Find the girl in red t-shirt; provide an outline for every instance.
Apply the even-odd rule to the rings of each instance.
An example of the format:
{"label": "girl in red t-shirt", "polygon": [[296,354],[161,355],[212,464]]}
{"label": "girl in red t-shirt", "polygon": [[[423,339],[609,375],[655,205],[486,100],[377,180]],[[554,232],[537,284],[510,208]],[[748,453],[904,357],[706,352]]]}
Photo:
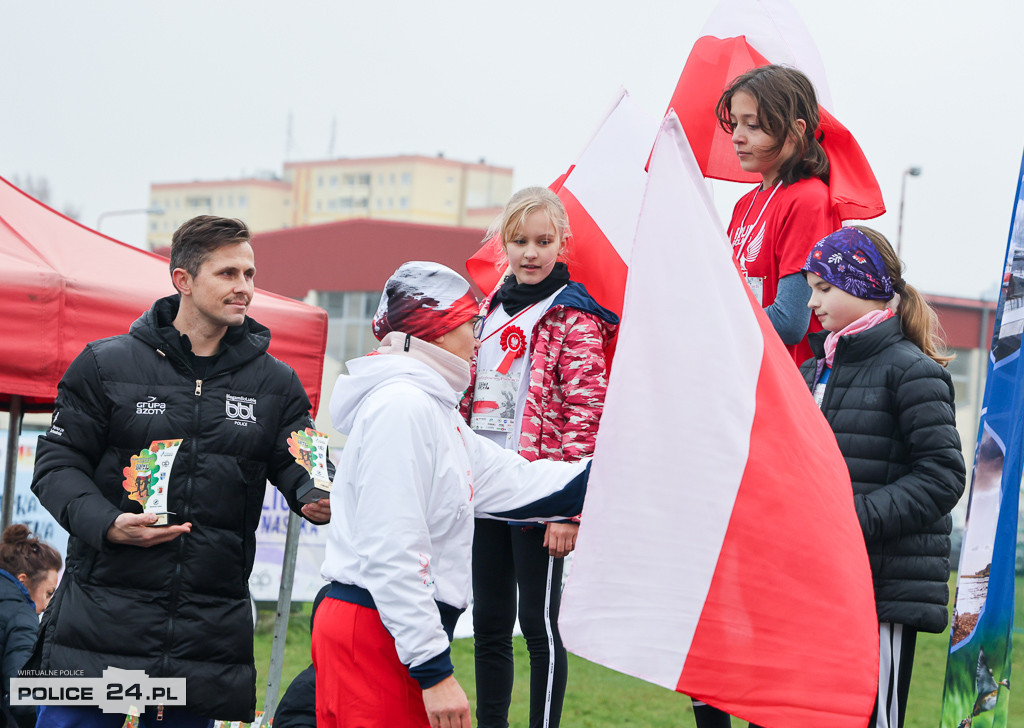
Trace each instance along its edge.
{"label": "girl in red t-shirt", "polygon": [[[737,202],[727,231],[738,268],[798,365],[812,356],[806,333],[822,329],[817,321],[812,322],[807,304],[812,292],[800,270],[815,242],[838,229],[841,224],[832,204],[828,187],[829,161],[815,134],[819,125],[818,103],[813,85],[803,73],[792,68],[772,65],[756,68],[734,79],[717,102],[716,113],[721,127],[729,132],[742,170],[762,176],[762,182]],[[695,699],[694,714],[697,728],[730,728],[730,715]]]}
{"label": "girl in red t-shirt", "polygon": [[799,270],[814,243],[841,226],[828,189],[829,161],[818,139],[819,113],[815,89],[808,78],[796,69],[772,65],[754,69],[736,78],[721,96],[715,110],[720,124],[730,135],[742,170],[762,175],[762,183],[736,203],[728,230],[739,269],[798,365],[811,355],[806,340],[809,322],[813,331],[821,330],[817,322],[811,322],[806,304],[811,292]]}

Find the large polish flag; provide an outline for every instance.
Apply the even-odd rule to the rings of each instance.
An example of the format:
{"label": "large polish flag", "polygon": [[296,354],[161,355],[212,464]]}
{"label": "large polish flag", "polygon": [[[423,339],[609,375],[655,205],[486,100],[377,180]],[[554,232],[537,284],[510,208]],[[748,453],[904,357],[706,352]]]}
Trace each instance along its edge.
{"label": "large polish flag", "polygon": [[[658,120],[640,107],[624,89],[620,89],[604,118],[573,166],[550,186],[566,206],[572,236],[567,253],[567,262],[573,279],[583,284],[599,304],[621,315],[627,268],[635,229],[646,181],[646,163],[658,129]],[[506,263],[498,238],[491,238],[467,262],[467,271],[481,290],[490,291],[499,283]]]}
{"label": "large polish flag", "polygon": [[830,190],[833,203],[842,219],[871,219],[885,213],[881,192],[867,159],[853,135],[833,115],[834,108],[821,57],[808,30],[788,0],[721,0],[706,23],[688,57],[668,107],[677,113],[705,177],[740,182],[760,182],[760,176],[744,172],[740,167],[729,136],[719,125],[715,115],[715,106],[724,89],[738,76],[753,68],[770,64],[788,65],[802,70],[815,86],[819,102],[821,143],[830,161]]}
{"label": "large polish flag", "polygon": [[735,270],[730,248],[678,119],[671,113],[664,122],[651,159],[648,183],[632,251],[615,371],[611,375],[573,567],[565,592],[559,625],[566,647],[581,657],[694,697],[763,726],[794,728],[864,728],[872,710],[878,676],[878,630],[869,564],[856,515],[848,472],[830,429],[770,323]]}

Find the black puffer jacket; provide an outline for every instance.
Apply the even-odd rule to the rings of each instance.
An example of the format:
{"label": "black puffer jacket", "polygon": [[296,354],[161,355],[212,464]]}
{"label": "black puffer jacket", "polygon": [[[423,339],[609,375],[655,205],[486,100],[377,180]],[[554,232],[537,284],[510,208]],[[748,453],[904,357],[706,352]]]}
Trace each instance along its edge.
{"label": "black puffer jacket", "polygon": [[10,679],[17,676],[31,654],[39,628],[39,620],[34,606],[26,590],[14,576],[0,569],[0,658],[2,662],[3,690],[3,704],[0,708],[0,726],[10,725],[35,726],[35,707],[18,706],[11,709],[9,701],[9,687]]}
{"label": "black puffer jacket", "polygon": [[[949,514],[964,491],[965,467],[955,426],[953,385],[949,374],[903,335],[898,315],[864,332],[840,338],[821,408],[833,430],[851,476],[856,510],[866,541],[872,570],[879,621],[904,624],[928,632],[940,632],[947,626],[947,614],[951,518]],[[808,385],[812,387],[823,364],[825,331],[808,338],[817,358],[805,362],[800,369]]]}
{"label": "black puffer jacket", "polygon": [[[248,580],[255,555],[255,538],[268,477],[282,491],[294,511],[299,508],[294,491],[309,477],[288,452],[288,433],[311,426],[309,401],[294,370],[266,353],[270,338],[269,330],[250,319],[227,333],[221,353],[200,382],[195,375],[183,340],[171,324],[178,308],[178,296],[162,299],[132,325],[129,334],[92,342],[73,362],[60,383],[51,429],[40,438],[32,490],[70,535],[66,572],[42,623],[41,669],[83,669],[86,677],[99,677],[108,666],[145,671],[149,676],[187,677],[187,707],[197,714],[215,719],[251,721],[254,717],[256,680]],[[104,536],[120,512],[142,511],[123,486],[132,457],[155,440],[183,439],[169,475],[168,507],[178,522],[192,522],[191,533],[150,548],[112,544]]]}

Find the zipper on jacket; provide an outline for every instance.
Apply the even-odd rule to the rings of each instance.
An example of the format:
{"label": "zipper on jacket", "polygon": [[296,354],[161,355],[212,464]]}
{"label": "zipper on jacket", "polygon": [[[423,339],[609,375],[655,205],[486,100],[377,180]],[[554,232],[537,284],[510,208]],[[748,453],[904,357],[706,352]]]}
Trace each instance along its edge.
{"label": "zipper on jacket", "polygon": [[[185,496],[182,503],[182,520],[187,522],[190,516],[190,507],[193,478],[198,455],[198,437],[200,422],[200,409],[203,379],[196,379],[192,433],[192,445],[188,476],[186,482]],[[173,636],[174,623],[176,610],[180,589],[180,580],[182,568],[182,559],[185,539],[187,534],[182,534],[177,539],[177,556],[174,573],[172,590],[169,601],[168,619],[165,644],[169,645]],[[165,647],[162,663],[164,674],[168,671],[170,650]]]}
{"label": "zipper on jacket", "polygon": [[836,380],[836,375],[840,367],[841,362],[839,356],[841,347],[844,351],[846,347],[846,343],[841,337],[836,348],[830,373],[829,378],[825,386],[825,391],[822,398],[821,411],[825,416],[828,421],[826,405],[830,404],[832,394],[834,390],[833,384]]}

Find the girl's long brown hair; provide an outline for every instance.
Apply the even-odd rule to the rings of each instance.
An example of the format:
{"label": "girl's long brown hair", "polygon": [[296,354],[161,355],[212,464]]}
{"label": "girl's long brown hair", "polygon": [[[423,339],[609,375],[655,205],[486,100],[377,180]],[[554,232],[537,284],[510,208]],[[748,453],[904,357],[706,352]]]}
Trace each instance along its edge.
{"label": "girl's long brown hair", "polygon": [[[815,177],[828,184],[830,171],[829,161],[820,143],[821,135],[818,103],[814,86],[807,76],[797,69],[776,65],[755,68],[734,79],[723,93],[716,105],[716,114],[720,127],[731,135],[733,131],[731,108],[733,95],[741,91],[749,94],[757,103],[757,118],[764,131],[776,140],[774,145],[765,151],[769,155],[781,154],[787,138],[794,140],[794,154],[779,167],[779,178],[785,186],[800,180]],[[796,122],[800,118],[806,123],[802,132]]]}
{"label": "girl's long brown hair", "polygon": [[944,367],[954,358],[953,354],[948,354],[942,331],[936,313],[914,287],[905,282],[902,276],[902,263],[885,237],[873,229],[862,226],[853,226],[867,236],[881,255],[896,292],[900,297],[900,302],[896,312],[900,317],[903,333],[928,356]]}

